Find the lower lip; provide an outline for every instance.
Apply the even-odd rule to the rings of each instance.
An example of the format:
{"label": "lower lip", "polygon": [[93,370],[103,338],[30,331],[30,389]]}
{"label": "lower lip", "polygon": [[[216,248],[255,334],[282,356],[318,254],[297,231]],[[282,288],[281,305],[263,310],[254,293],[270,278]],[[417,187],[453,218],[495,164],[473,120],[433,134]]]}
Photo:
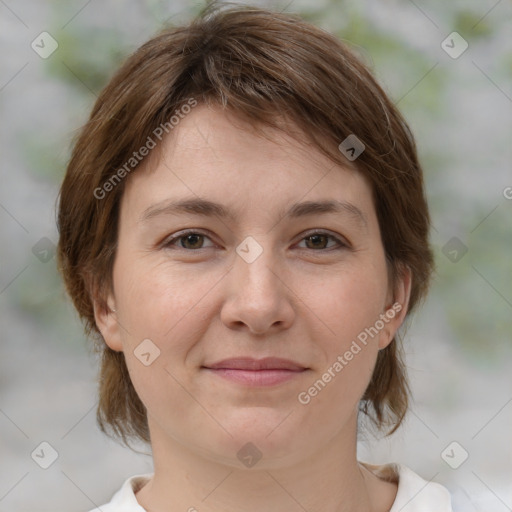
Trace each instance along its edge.
{"label": "lower lip", "polygon": [[252,370],[220,369],[216,369],[206,368],[211,372],[225,379],[247,385],[252,386],[270,386],[279,384],[288,381],[301,375],[306,369],[297,371],[281,369],[267,370]]}

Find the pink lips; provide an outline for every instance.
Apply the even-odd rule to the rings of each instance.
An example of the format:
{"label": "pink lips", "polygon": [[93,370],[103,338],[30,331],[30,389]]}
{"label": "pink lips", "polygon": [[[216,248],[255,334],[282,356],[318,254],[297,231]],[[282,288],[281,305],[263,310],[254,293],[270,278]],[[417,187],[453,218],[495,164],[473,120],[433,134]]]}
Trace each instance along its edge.
{"label": "pink lips", "polygon": [[295,378],[307,369],[301,365],[292,361],[284,359],[271,357],[262,359],[244,358],[236,358],[226,359],[213,364],[206,365],[205,368],[217,375],[228,380],[251,386],[266,386],[275,385]]}

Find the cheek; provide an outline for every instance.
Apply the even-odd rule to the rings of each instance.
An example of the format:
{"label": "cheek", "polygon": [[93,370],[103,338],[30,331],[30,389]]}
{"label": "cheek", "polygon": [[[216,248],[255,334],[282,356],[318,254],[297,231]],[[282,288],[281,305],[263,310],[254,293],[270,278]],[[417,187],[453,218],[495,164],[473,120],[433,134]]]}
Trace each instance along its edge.
{"label": "cheek", "polygon": [[367,328],[373,326],[385,307],[387,281],[381,270],[375,267],[367,266],[363,271],[341,271],[327,279],[308,287],[307,303],[327,327],[330,334],[329,338],[338,349],[343,347]]}
{"label": "cheek", "polygon": [[190,406],[180,384],[187,381],[186,357],[190,349],[202,336],[207,323],[201,320],[204,310],[201,300],[215,284],[208,274],[187,275],[167,263],[152,262],[143,258],[133,261],[126,259],[119,259],[119,265],[114,272],[116,299],[120,305],[118,310],[124,312],[119,322],[122,326],[123,350],[132,382],[139,396],[149,411],[159,410],[163,403],[172,404],[173,414],[185,414]]}
{"label": "cheek", "polygon": [[119,309],[125,311],[126,330],[134,336],[153,337],[157,340],[163,340],[182,330],[184,324],[190,324],[192,316],[197,326],[201,326],[201,319],[207,316],[206,305],[208,301],[208,296],[213,290],[223,274],[219,271],[210,272],[204,269],[196,268],[188,270],[166,261],[151,261],[142,259],[132,263],[120,260],[117,275],[115,272],[116,293],[121,303]]}
{"label": "cheek", "polygon": [[385,308],[387,280],[380,265],[374,266],[367,265],[364,271],[348,270],[322,282],[321,286],[309,286],[306,304],[316,315],[324,326],[321,336],[316,336],[315,342],[322,352],[323,367],[316,368],[322,380],[331,389],[318,401],[319,406],[324,400],[345,401],[356,404],[370,380],[377,356],[379,334],[374,328]]}
{"label": "cheek", "polygon": [[306,304],[320,320],[323,327],[321,332],[316,334],[313,340],[322,353],[321,364],[315,368],[315,373],[297,398],[309,419],[312,429],[315,417],[328,415],[332,421],[326,429],[333,428],[344,423],[348,412],[357,410],[359,402],[370,380],[375,364],[378,351],[378,336],[372,329],[377,322],[385,304],[387,280],[381,276],[379,269],[375,268],[366,272],[345,272],[324,281],[321,286],[309,286]]}

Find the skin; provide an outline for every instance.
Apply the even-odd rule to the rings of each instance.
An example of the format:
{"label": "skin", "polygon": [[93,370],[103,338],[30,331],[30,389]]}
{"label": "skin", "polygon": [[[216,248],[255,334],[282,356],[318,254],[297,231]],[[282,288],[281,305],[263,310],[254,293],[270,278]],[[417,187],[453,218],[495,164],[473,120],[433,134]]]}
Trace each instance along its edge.
{"label": "skin", "polygon": [[[352,168],[335,165],[316,149],[281,132],[267,129],[268,139],[256,135],[248,124],[221,110],[199,105],[163,140],[163,158],[156,164],[131,174],[122,198],[117,253],[113,271],[113,291],[106,300],[115,313],[95,307],[96,321],[107,344],[115,351],[123,351],[135,388],[147,408],[156,475],[135,496],[146,511],[196,510],[214,512],[262,511],[383,512],[391,508],[398,486],[381,480],[356,460],[357,406],[371,378],[378,351],[386,347],[404,319],[410,290],[409,273],[391,289],[378,223],[368,182]],[[293,360],[308,368],[291,380],[274,386],[251,388],[220,378],[202,366],[235,356],[280,357]],[[308,389],[349,347],[358,334],[378,320],[397,301],[403,308],[307,405],[299,403],[297,394]],[[167,201],[193,197],[216,201],[235,213],[232,219],[186,213],[159,213],[142,222],[144,211]],[[349,212],[311,214],[295,219],[279,215],[296,201],[341,200],[358,208],[364,219]],[[254,238],[264,251],[250,264],[235,251],[248,235]],[[161,354],[147,367],[133,353],[145,338],[159,348]],[[245,467],[236,454],[249,441],[263,454],[254,467]],[[205,237],[183,237],[166,246],[169,237],[191,227]],[[309,237],[314,229],[333,236]]]}

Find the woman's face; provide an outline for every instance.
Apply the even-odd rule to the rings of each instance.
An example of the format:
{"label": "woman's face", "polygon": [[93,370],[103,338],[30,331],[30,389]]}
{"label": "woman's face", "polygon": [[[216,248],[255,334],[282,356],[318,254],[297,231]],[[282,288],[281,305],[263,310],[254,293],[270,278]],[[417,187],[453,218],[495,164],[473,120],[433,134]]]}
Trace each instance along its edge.
{"label": "woman's face", "polygon": [[[199,105],[175,127],[164,144],[164,157],[154,169],[142,169],[130,176],[122,199],[117,251],[113,273],[114,290],[108,301],[117,313],[96,311],[97,322],[109,347],[123,351],[134,386],[147,409],[152,438],[176,442],[204,457],[240,466],[246,454],[261,456],[260,467],[271,467],[305,458],[344,436],[355,430],[358,403],[369,382],[378,351],[390,342],[404,315],[394,303],[405,303],[409,292],[404,282],[390,290],[385,257],[369,186],[358,172],[335,165],[315,149],[269,128],[270,139],[257,137],[247,126],[221,112]],[[280,358],[289,362],[267,360],[266,365],[262,358]]]}

